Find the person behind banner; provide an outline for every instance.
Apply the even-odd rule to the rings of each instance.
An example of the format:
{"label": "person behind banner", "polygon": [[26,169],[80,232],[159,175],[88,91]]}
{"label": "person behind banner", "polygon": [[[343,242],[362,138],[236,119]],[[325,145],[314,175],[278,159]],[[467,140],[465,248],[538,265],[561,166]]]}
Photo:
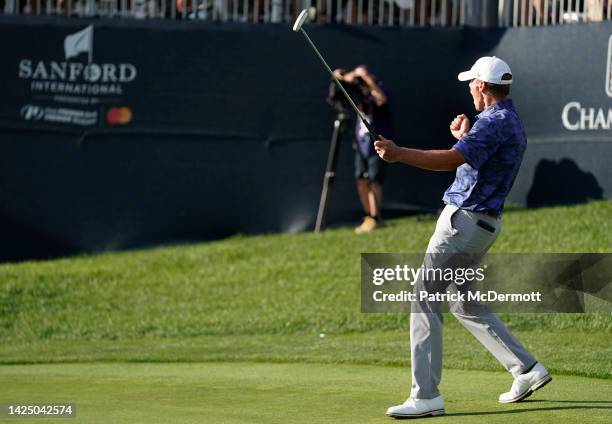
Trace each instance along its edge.
{"label": "person behind banner", "polygon": [[[355,229],[355,233],[363,233],[372,231],[381,225],[381,214],[380,209],[383,196],[382,186],[384,175],[384,163],[377,154],[366,127],[361,120],[356,119],[354,131],[353,146],[355,153],[355,174],[357,190],[365,215],[361,224]],[[366,119],[381,133],[392,133],[392,128],[388,94],[384,89],[382,83],[369,71],[365,65],[361,65],[347,72],[338,69],[333,72],[339,80],[353,86],[358,86],[361,93],[355,99],[357,106],[366,115]]]}

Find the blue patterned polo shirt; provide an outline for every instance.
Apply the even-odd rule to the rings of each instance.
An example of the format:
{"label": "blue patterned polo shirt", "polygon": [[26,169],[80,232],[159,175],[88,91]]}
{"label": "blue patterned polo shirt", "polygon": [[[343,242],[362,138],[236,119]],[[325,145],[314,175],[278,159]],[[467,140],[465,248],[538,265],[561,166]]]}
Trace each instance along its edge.
{"label": "blue patterned polo shirt", "polygon": [[505,199],[513,184],[519,169],[527,143],[526,137],[523,126],[515,110],[511,100],[505,99],[490,106],[477,115],[477,119],[468,133],[453,146],[462,154],[465,159],[466,163],[457,168],[455,180],[445,193],[443,199],[446,204],[454,205],[463,209],[479,212],[487,211],[500,214],[503,208]]}

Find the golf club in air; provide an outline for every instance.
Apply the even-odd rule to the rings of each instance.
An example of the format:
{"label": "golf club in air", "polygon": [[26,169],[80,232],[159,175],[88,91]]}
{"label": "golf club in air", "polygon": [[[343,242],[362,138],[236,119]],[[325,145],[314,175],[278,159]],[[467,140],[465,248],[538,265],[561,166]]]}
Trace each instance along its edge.
{"label": "golf club in air", "polygon": [[324,59],[306,32],[302,27],[308,16],[308,9],[304,9],[297,18],[293,26],[293,32],[301,32],[320,60],[325,68],[331,76],[344,95],[347,99],[354,110],[366,127],[373,142],[379,139],[379,135],[368,121],[363,113],[357,107],[351,98]]}

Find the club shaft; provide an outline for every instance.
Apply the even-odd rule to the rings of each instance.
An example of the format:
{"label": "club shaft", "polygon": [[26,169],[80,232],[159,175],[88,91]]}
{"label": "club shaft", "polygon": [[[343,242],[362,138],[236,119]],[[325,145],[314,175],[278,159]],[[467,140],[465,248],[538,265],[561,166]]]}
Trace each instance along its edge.
{"label": "club shaft", "polygon": [[349,102],[355,112],[362,121],[368,130],[373,141],[378,140],[378,135],[372,126],[367,120],[362,112],[358,108],[350,96],[346,91],[342,85],[324,59],[308,35],[303,28],[300,28],[300,32],[301,32],[320,60],[323,65],[335,82]]}

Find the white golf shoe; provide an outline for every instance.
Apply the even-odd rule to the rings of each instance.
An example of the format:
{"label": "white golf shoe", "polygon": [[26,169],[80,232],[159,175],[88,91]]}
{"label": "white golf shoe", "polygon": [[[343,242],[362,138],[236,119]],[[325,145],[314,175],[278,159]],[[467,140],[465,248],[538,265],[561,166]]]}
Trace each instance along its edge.
{"label": "white golf shoe", "polygon": [[430,416],[436,416],[443,415],[445,414],[443,397],[439,396],[432,399],[417,399],[409,398],[401,405],[393,406],[387,409],[386,415],[395,418],[416,418]]}
{"label": "white golf shoe", "polygon": [[499,396],[499,403],[509,403],[518,402],[526,398],[552,380],[552,378],[547,371],[541,364],[537,363],[529,372],[518,376],[514,381],[509,392],[504,393]]}

